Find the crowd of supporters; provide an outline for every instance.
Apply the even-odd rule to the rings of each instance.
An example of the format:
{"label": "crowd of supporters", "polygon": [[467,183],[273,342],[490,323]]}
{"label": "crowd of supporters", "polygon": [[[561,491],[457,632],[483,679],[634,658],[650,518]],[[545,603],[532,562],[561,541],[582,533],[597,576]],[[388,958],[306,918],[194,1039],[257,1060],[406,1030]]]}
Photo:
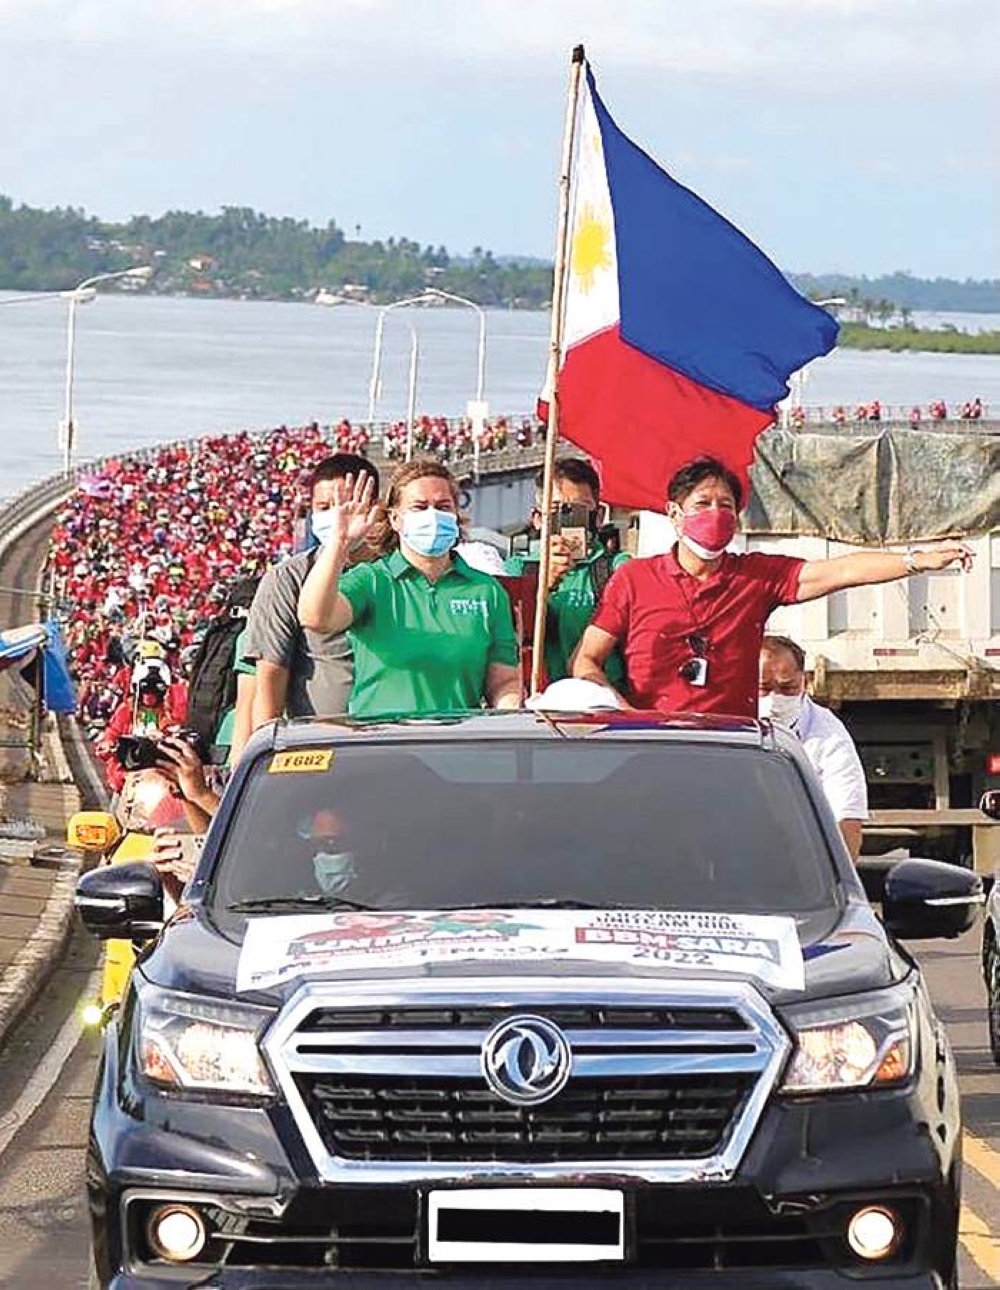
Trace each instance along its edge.
{"label": "crowd of supporters", "polygon": [[[93,732],[106,726],[128,696],[140,639],[159,642],[170,678],[172,707],[183,708],[182,679],[205,626],[224,604],[227,586],[236,578],[261,572],[296,549],[303,527],[302,484],[313,466],[333,449],[368,455],[405,456],[406,425],[395,425],[373,442],[367,427],[344,420],[325,432],[315,424],[298,428],[281,427],[266,435],[241,433],[166,446],[110,460],[87,475],[59,513],[52,535],[49,562],[63,613],[71,668],[77,681],[82,717]],[[414,429],[414,451],[450,461],[473,455],[473,436],[470,422],[423,417]],[[482,451],[534,446],[538,437],[533,421],[498,418],[485,428],[480,441]]]}
{"label": "crowd of supporters", "polygon": [[[82,715],[92,730],[104,727],[127,698],[139,640],[159,641],[173,686],[182,685],[187,664],[206,625],[225,603],[225,588],[237,577],[258,573],[295,551],[303,521],[302,483],[314,464],[335,450],[400,460],[407,455],[408,425],[400,421],[376,432],[344,419],[326,432],[314,424],[294,429],[281,427],[265,435],[242,433],[167,446],[110,460],[89,474],[62,509],[52,534],[50,565],[64,610],[71,668],[78,682]],[[473,422],[423,416],[413,426],[413,452],[453,463],[471,459],[476,448]],[[479,432],[480,451],[527,450],[541,442],[545,431],[534,419],[496,418]],[[977,420],[987,415],[979,398],[950,409],[941,399],[910,412],[910,425],[949,419]],[[890,412],[876,400],[849,411],[841,405],[821,419],[837,424],[887,421]],[[806,424],[802,409],[796,409],[794,424]]]}
{"label": "crowd of supporters", "polygon": [[980,397],[949,407],[943,399],[934,400],[925,407],[916,404],[909,408],[885,406],[878,399],[859,403],[852,408],[842,404],[829,408],[797,405],[787,412],[787,422],[797,429],[813,424],[832,424],[840,426],[887,422],[908,422],[913,428],[928,423],[938,423],[951,420],[976,421],[988,416],[989,412]]}
{"label": "crowd of supporters", "polygon": [[[436,456],[443,461],[458,461],[474,456],[476,447],[476,432],[472,421],[467,419],[452,421],[442,417],[421,416],[413,426],[413,448],[418,454]],[[527,417],[515,422],[501,416],[483,426],[478,436],[480,452],[502,451],[509,448],[526,449],[543,440],[543,425]],[[384,436],[384,454],[390,460],[400,461],[406,458],[409,433],[407,423],[401,420],[388,427]],[[359,449],[345,447],[341,450],[355,451]]]}
{"label": "crowd of supporters", "polygon": [[[412,450],[422,456],[433,455],[444,461],[458,461],[474,456],[478,431],[469,418],[452,419],[422,415],[414,423],[412,431]],[[410,436],[407,421],[401,420],[380,428],[374,441],[369,426],[353,423],[345,418],[331,429],[330,444],[338,451],[366,456],[370,453],[380,453],[392,462],[406,459]],[[485,424],[478,432],[478,444],[480,452],[502,451],[508,448],[526,449],[544,439],[544,428],[540,422],[528,417],[514,420],[501,416]]]}

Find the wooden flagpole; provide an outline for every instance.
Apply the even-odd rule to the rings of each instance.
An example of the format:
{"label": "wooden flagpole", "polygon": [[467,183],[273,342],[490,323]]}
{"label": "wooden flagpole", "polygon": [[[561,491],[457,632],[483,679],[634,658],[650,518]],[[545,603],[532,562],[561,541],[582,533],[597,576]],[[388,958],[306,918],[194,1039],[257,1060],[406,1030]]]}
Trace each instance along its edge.
{"label": "wooden flagpole", "polygon": [[542,486],[539,574],[534,624],[531,679],[531,691],[536,694],[540,688],[546,635],[547,605],[547,590],[550,568],[551,515],[556,449],[559,433],[559,405],[557,384],[561,356],[566,287],[572,168],[581,80],[585,64],[584,47],[580,45],[573,48],[560,175],[556,250],[555,254],[550,342],[546,387],[549,399]]}

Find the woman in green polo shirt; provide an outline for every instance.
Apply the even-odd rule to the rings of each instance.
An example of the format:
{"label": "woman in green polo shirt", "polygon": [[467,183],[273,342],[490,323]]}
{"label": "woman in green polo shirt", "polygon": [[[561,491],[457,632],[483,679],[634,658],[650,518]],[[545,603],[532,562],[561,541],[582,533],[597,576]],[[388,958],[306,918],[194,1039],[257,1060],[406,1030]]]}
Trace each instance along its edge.
{"label": "woman in green polo shirt", "polygon": [[[349,630],[354,652],[354,683],[348,708],[352,716],[426,715],[470,710],[483,706],[517,708],[521,701],[519,654],[508,595],[494,577],[472,569],[452,550],[459,539],[458,488],[448,469],[436,461],[416,461],[401,466],[391,482],[383,515],[374,504],[372,478],[337,481],[330,532],[301,590],[298,609],[301,626],[325,634]],[[344,570],[350,548],[367,540],[381,552],[380,558]]]}

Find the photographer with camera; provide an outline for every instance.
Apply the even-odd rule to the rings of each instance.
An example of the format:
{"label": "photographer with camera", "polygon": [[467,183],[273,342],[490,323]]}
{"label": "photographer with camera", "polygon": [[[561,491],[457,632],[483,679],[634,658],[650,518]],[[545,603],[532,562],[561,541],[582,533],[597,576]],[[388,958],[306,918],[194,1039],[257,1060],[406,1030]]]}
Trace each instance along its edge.
{"label": "photographer with camera", "polygon": [[[582,458],[563,457],[554,463],[553,500],[555,510],[552,527],[545,661],[550,683],[570,676],[570,660],[601,599],[602,593],[613,572],[629,560],[629,555],[611,552],[617,545],[617,532],[600,524],[600,479],[594,467]],[[522,578],[539,561],[543,473],[536,478],[536,501],[525,530],[513,539],[512,552],[504,567],[505,575]],[[624,685],[624,667],[618,655],[609,660],[608,678],[619,689]]]}
{"label": "photographer with camera", "polygon": [[133,670],[129,694],[116,709],[95,748],[96,754],[103,764],[108,785],[113,793],[121,793],[127,772],[153,768],[155,757],[148,747],[148,742],[181,725],[184,713],[175,706],[169,670],[162,659],[140,657]]}
{"label": "photographer with camera", "polygon": [[194,731],[182,730],[173,735],[168,735],[157,744],[155,770],[171,783],[173,795],[179,798],[192,833],[204,834],[219,805],[220,795],[209,783],[206,777],[202,741]]}
{"label": "photographer with camera", "polygon": [[155,828],[152,861],[160,874],[167,894],[177,901],[193,875],[197,862],[201,840],[219,806],[220,795],[206,779],[203,742],[196,731],[182,730],[161,740],[156,747],[156,772],[170,783],[173,795],[180,800],[191,833],[185,834],[172,827]]}

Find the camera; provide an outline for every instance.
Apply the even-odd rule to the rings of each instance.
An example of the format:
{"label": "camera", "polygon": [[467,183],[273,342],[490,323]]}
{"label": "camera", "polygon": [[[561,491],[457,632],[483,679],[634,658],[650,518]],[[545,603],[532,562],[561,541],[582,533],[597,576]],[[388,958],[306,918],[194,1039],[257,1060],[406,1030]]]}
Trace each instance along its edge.
{"label": "camera", "polygon": [[122,769],[128,772],[152,769],[156,767],[158,756],[158,741],[144,736],[125,735],[119,737],[115,746],[115,757]]}
{"label": "camera", "polygon": [[[597,531],[597,513],[589,507],[575,503],[559,503],[552,507],[550,528],[551,534],[563,537],[570,546],[572,558],[576,560],[586,559],[591,540]],[[540,538],[538,532],[532,530],[514,534],[511,539],[510,554],[536,560],[540,558]]]}
{"label": "camera", "polygon": [[[120,766],[127,772],[154,769],[161,764],[160,740],[145,736],[123,735],[116,741],[115,756]],[[205,742],[199,732],[186,728],[174,732],[173,738],[182,740],[192,746],[202,762],[209,761]]]}
{"label": "camera", "polygon": [[574,561],[586,560],[591,535],[596,529],[596,513],[584,504],[562,503],[555,510],[553,517],[553,532],[559,534],[567,544],[571,556]]}
{"label": "camera", "polygon": [[209,762],[209,750],[205,740],[199,731],[189,728],[182,728],[174,733],[172,737],[182,740],[187,743],[194,749],[200,760],[204,763]]}

